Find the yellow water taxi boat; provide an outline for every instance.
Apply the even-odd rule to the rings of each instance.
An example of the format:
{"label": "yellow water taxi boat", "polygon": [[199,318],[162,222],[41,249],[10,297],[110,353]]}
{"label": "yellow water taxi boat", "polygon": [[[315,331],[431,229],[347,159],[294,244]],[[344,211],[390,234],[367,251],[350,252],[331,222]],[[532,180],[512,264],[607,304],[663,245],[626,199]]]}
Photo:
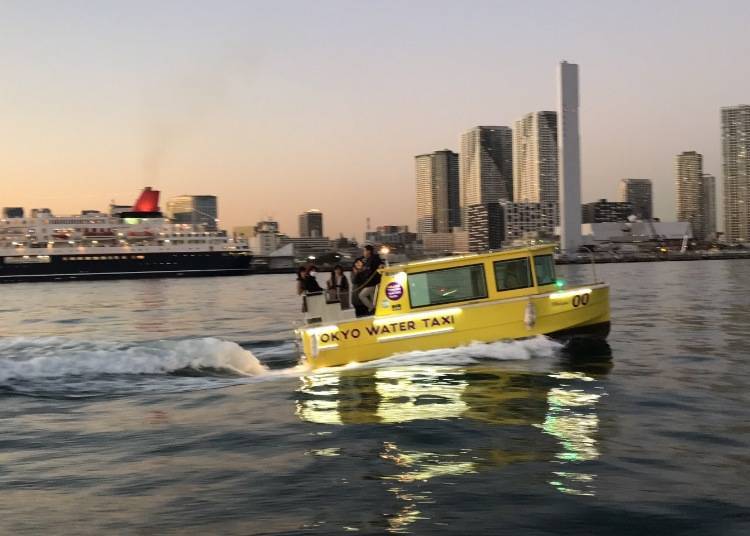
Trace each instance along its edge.
{"label": "yellow water taxi boat", "polygon": [[337,366],[378,359],[404,352],[456,347],[481,342],[521,339],[542,335],[565,340],[582,338],[605,339],[608,334],[610,321],[609,285],[599,282],[579,286],[567,287],[556,279],[552,245],[545,245],[436,259],[389,266],[382,269],[374,316],[356,318],[352,309],[341,309],[340,303],[327,303],[324,295],[308,296],[305,325],[296,330],[305,360],[314,368]]}

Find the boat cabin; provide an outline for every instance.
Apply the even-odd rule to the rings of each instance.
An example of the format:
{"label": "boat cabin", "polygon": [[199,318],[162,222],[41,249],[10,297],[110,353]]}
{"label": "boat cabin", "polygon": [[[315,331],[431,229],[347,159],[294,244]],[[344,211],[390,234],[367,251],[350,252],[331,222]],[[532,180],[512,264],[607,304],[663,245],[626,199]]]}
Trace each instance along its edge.
{"label": "boat cabin", "polygon": [[[554,245],[542,245],[421,261],[384,267],[381,271],[382,278],[377,291],[375,317],[384,317],[456,306],[514,298],[520,298],[555,291],[557,285],[554,263]],[[342,309],[338,303],[326,303],[325,295],[307,297],[308,310],[304,318],[308,324],[334,323],[355,319],[353,309]]]}

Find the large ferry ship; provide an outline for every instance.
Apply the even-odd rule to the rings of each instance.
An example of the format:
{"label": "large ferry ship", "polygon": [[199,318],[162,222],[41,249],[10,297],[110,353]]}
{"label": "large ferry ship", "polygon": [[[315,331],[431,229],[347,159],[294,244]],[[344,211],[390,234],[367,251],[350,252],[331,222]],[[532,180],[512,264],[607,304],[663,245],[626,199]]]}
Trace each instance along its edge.
{"label": "large ferry ship", "polygon": [[159,191],[146,187],[134,205],[118,209],[114,205],[109,214],[96,211],[84,211],[81,215],[57,216],[45,209],[33,211],[30,218],[20,217],[0,219],[0,283],[32,281],[106,279],[153,277],[249,275],[252,256],[247,243],[227,236],[225,231],[208,231],[201,225],[171,223],[159,210]]}

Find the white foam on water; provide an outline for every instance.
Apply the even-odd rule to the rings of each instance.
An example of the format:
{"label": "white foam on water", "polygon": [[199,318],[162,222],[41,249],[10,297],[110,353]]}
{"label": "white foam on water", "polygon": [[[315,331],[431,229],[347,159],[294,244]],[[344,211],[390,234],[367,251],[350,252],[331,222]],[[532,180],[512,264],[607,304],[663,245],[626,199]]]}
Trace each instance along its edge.
{"label": "white foam on water", "polygon": [[[516,360],[528,360],[535,357],[552,357],[564,346],[560,343],[544,336],[538,336],[530,339],[502,341],[490,343],[473,342],[467,345],[453,348],[405,352],[381,359],[362,363],[350,363],[342,368],[353,368],[416,365],[468,365],[477,363],[484,360],[509,361]],[[330,368],[320,370],[333,371],[337,368]]]}
{"label": "white foam on water", "polygon": [[[79,376],[89,377],[104,374],[141,375],[168,374],[188,369],[198,372],[202,370],[225,371],[242,378],[265,380],[302,376],[311,372],[309,365],[303,363],[284,369],[271,370],[260,362],[254,354],[234,342],[211,338],[201,338],[176,341],[157,341],[145,343],[128,343],[92,340],[88,341],[56,337],[31,338],[27,337],[0,338],[0,384],[9,380],[46,379]],[[326,369],[317,369],[316,373],[354,368],[417,365],[453,366],[474,364],[484,360],[528,360],[534,357],[551,357],[561,348],[561,344],[540,335],[532,339],[486,343],[472,343],[463,347],[408,352],[373,361]]]}
{"label": "white foam on water", "polygon": [[15,379],[50,378],[74,375],[117,374],[166,374],[190,368],[197,370],[205,369],[224,370],[242,376],[262,376],[270,372],[252,353],[233,342],[212,338],[203,338],[178,341],[158,341],[153,343],[129,344],[101,341],[84,341],[55,337],[35,338],[15,337],[0,339],[0,382]]}

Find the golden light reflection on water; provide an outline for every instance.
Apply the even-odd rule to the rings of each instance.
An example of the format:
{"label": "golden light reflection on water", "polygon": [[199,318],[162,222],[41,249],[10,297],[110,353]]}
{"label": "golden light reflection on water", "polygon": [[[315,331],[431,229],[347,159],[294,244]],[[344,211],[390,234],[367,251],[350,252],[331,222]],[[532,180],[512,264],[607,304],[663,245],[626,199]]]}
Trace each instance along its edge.
{"label": "golden light reflection on water", "polygon": [[402,471],[395,475],[384,477],[384,479],[407,483],[418,481],[426,481],[436,477],[458,475],[477,472],[475,462],[461,461],[461,455],[471,451],[452,454],[444,454],[428,452],[406,451],[401,451],[394,442],[385,442],[383,451],[380,455],[381,459],[393,462]]}
{"label": "golden light reflection on water", "polygon": [[597,475],[577,470],[581,463],[598,459],[600,455],[596,437],[599,427],[599,420],[594,408],[602,395],[587,392],[577,387],[578,382],[594,382],[594,379],[581,373],[572,373],[568,372],[550,376],[565,382],[549,390],[548,397],[549,410],[542,426],[544,432],[558,439],[562,449],[555,457],[567,470],[554,471],[550,484],[563,493],[567,494],[592,496],[596,494],[595,479]]}
{"label": "golden light reflection on water", "polygon": [[467,411],[468,407],[462,396],[468,385],[453,368],[447,376],[444,368],[419,366],[407,371],[403,368],[383,369],[367,369],[337,373],[329,372],[303,377],[298,393],[303,395],[297,401],[297,414],[302,420],[323,424],[379,423],[393,424],[419,420],[449,419],[459,417]]}
{"label": "golden light reflection on water", "polygon": [[304,377],[298,390],[297,416],[305,421],[333,425],[362,424],[399,424],[417,421],[467,419],[495,426],[528,427],[555,439],[558,449],[550,449],[542,442],[532,440],[510,443],[506,451],[494,445],[472,445],[472,449],[455,449],[451,452],[427,452],[400,448],[395,442],[385,442],[379,456],[396,467],[396,472],[380,478],[398,483],[391,491],[406,502],[401,512],[389,518],[390,530],[396,531],[420,518],[419,502],[403,488],[415,483],[466,475],[510,464],[546,461],[552,464],[548,482],[561,493],[588,496],[596,494],[596,474],[584,469],[600,456],[597,440],[599,425],[596,407],[602,395],[596,379],[580,372],[567,371],[548,374],[480,367],[463,368],[416,365],[407,367],[373,368],[316,374]]}
{"label": "golden light reflection on water", "polygon": [[450,453],[446,454],[431,452],[420,452],[400,449],[395,442],[385,442],[379,458],[392,463],[396,469],[396,474],[383,476],[382,480],[396,481],[399,485],[387,489],[403,506],[394,514],[388,516],[388,533],[401,533],[408,532],[408,526],[421,519],[427,519],[419,509],[419,504],[433,504],[434,502],[429,491],[418,494],[408,492],[405,487],[416,482],[427,482],[431,479],[479,472],[475,461],[465,461],[465,457],[472,451],[466,449],[456,454]]}

